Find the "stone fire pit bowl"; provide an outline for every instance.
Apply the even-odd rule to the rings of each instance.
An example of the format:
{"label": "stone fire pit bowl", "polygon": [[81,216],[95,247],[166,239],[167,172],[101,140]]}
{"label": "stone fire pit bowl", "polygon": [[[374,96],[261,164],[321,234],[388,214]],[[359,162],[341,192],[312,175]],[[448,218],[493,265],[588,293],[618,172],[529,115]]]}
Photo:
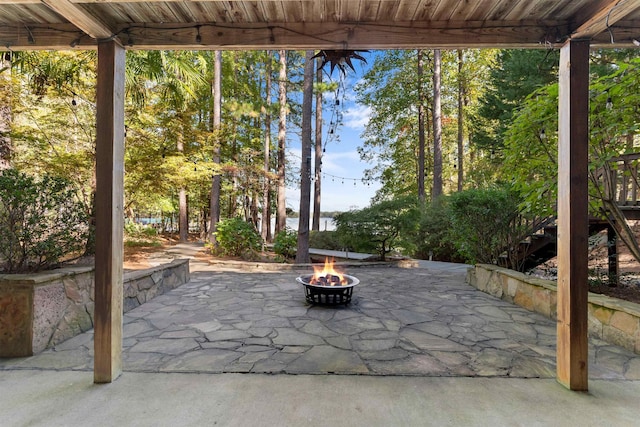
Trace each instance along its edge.
{"label": "stone fire pit bowl", "polygon": [[306,301],[312,304],[330,305],[349,304],[351,300],[353,288],[360,283],[359,279],[353,276],[342,274],[343,278],[347,280],[347,284],[342,285],[338,284],[333,285],[310,284],[314,274],[308,274],[297,277],[296,281],[304,285]]}

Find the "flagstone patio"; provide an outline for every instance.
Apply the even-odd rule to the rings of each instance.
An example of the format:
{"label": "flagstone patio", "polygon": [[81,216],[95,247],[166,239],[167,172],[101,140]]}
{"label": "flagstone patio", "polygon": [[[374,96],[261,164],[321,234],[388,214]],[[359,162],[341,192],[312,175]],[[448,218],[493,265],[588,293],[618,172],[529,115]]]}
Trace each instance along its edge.
{"label": "flagstone patio", "polygon": [[[428,268],[352,268],[348,273],[361,279],[350,305],[334,307],[312,306],[306,303],[302,287],[295,282],[296,272],[255,272],[200,265],[192,275],[190,282],[127,313],[124,318],[123,368],[130,372],[177,372],[301,374],[335,374],[385,376],[555,378],[556,327],[553,321],[478,291],[465,283],[465,268],[439,263],[422,263]],[[93,363],[93,335],[89,331],[33,357],[0,360],[0,370],[34,369],[91,370]],[[640,356],[597,339],[590,339],[590,379],[640,379]]]}

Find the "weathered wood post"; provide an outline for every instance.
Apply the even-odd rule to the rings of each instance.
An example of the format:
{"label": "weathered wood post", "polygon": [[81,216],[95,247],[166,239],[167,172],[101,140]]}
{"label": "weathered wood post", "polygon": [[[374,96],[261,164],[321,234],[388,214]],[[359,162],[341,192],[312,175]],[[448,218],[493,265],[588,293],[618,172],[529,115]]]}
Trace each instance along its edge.
{"label": "weathered wood post", "polygon": [[589,74],[589,40],[570,40],[561,48],[560,55],[559,98],[559,137],[558,158],[559,170],[558,193],[558,270],[557,345],[557,380],[569,389],[586,391],[588,387],[588,340],[587,336],[588,256],[588,126],[589,101],[588,96]]}
{"label": "weathered wood post", "polygon": [[117,41],[99,41],[98,46],[97,104],[96,175],[96,226],[94,351],[95,349],[94,376],[94,383],[106,383],[114,381],[121,373],[122,344],[123,298],[123,213],[124,147],[124,112],[125,50]]}

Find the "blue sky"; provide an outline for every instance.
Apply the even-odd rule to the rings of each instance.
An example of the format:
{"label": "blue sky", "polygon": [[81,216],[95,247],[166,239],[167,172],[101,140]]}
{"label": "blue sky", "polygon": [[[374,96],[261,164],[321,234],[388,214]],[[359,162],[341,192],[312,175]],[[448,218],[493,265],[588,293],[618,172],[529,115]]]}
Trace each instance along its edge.
{"label": "blue sky", "polygon": [[[323,169],[321,211],[346,211],[354,208],[359,209],[369,206],[371,198],[380,187],[379,181],[372,181],[367,184],[362,182],[365,169],[373,168],[374,164],[362,161],[357,151],[357,147],[362,145],[361,135],[368,120],[370,113],[368,108],[355,102],[353,88],[373,62],[373,53],[363,53],[369,64],[361,64],[359,60],[353,61],[356,71],[349,69],[345,79],[344,86],[340,88],[339,98],[341,102],[340,107],[343,117],[342,125],[336,128],[333,135],[328,134],[332,116],[335,112],[335,97],[333,93],[325,95],[326,102],[323,111],[323,138],[326,142],[326,150],[323,157]],[[300,159],[301,145],[297,136],[289,142],[289,159],[291,167],[300,168]],[[287,188],[287,205],[295,211],[299,210],[300,198],[299,187],[293,186]],[[332,80],[339,81],[339,72],[337,68],[333,71]],[[329,71],[329,65],[325,65],[325,72]],[[339,141],[334,137],[338,135]]]}

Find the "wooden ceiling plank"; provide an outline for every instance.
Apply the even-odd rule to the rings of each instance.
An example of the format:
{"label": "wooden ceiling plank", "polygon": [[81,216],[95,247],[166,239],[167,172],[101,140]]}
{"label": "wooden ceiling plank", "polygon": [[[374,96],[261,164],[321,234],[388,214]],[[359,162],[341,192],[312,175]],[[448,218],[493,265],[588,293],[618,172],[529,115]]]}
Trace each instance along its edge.
{"label": "wooden ceiling plank", "polygon": [[[420,0],[402,0],[399,4],[395,15],[391,18],[395,21],[408,20],[412,20],[416,10],[420,3]],[[372,3],[370,2],[362,2],[365,3]],[[362,9],[365,9],[364,4]]]}
{"label": "wooden ceiling plank", "polygon": [[51,23],[63,23],[67,21],[58,14],[40,3],[36,4],[30,4],[18,6],[14,5],[3,6],[0,12],[0,23],[12,25],[21,24],[25,25]]}
{"label": "wooden ceiling plank", "polygon": [[452,8],[451,13],[448,19],[457,20],[464,20],[465,16],[466,16],[470,13],[470,9],[474,6],[470,2],[462,0],[463,1],[459,1],[455,8]]}
{"label": "wooden ceiling plank", "polygon": [[276,7],[278,11],[279,17],[281,17],[269,22],[305,22],[306,16],[304,7],[306,6],[308,8],[309,3],[305,1],[295,1],[297,2],[282,3],[276,3]]}
{"label": "wooden ceiling plank", "polygon": [[341,4],[343,20],[344,19],[348,21],[355,22],[359,21],[359,13],[360,1],[354,1],[342,0]]}
{"label": "wooden ceiling plank", "polygon": [[378,15],[379,7],[379,3],[367,1],[363,1],[361,5],[360,12],[359,10],[360,16],[362,21],[367,22],[371,22],[375,20]]}
{"label": "wooden ceiling plank", "polygon": [[609,0],[599,9],[594,13],[586,17],[584,21],[578,25],[571,35],[571,39],[586,39],[591,38],[605,31],[619,21],[623,19],[640,7],[640,2],[633,0]]}
{"label": "wooden ceiling plank", "polygon": [[83,8],[72,3],[68,0],[42,0],[42,3],[46,5],[51,9],[68,20],[78,28],[91,37],[97,39],[103,39],[110,38],[114,34],[112,30],[83,9]]}
{"label": "wooden ceiling plank", "polygon": [[390,20],[391,17],[397,16],[397,9],[398,11],[400,1],[385,1],[380,3],[378,11],[378,15],[376,18],[375,22],[380,21],[385,21]]}
{"label": "wooden ceiling plank", "polygon": [[522,0],[520,2],[514,5],[510,12],[505,15],[505,19],[509,20],[520,19],[531,19],[530,15],[532,11],[536,9],[541,2],[540,1]]}
{"label": "wooden ceiling plank", "polygon": [[438,21],[443,20],[448,20],[457,7],[460,2],[465,0],[440,0],[436,5],[433,12],[433,19]]}

